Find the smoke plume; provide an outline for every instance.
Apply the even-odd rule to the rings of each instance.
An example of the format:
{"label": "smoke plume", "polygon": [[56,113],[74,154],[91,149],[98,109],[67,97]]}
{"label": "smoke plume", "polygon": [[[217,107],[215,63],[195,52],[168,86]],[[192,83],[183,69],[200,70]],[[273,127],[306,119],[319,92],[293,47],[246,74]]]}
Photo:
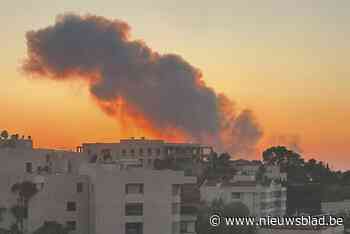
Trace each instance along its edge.
{"label": "smoke plume", "polygon": [[54,25],[35,31],[27,32],[27,57],[23,65],[24,71],[38,78],[49,78],[55,80],[67,80],[82,79],[87,82],[91,95],[101,109],[107,114],[117,119],[121,130],[120,136],[140,134],[150,137],[162,137],[166,139],[193,140],[205,143],[213,144],[223,150],[235,153],[248,153],[252,151],[261,136],[262,132],[251,111],[247,110],[237,113],[232,102],[224,94],[218,94],[204,82],[201,72],[186,61],[181,56],[174,54],[161,54],[148,47],[143,41],[130,39],[130,26],[125,22],[92,15],[81,16],[73,14],[65,14],[57,17]]}

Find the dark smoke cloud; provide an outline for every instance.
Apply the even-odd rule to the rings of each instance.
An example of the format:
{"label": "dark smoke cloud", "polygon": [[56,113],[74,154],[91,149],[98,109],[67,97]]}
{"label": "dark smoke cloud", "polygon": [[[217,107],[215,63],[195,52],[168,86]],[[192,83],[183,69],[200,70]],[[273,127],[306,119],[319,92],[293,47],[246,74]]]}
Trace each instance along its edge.
{"label": "dark smoke cloud", "polygon": [[40,30],[27,32],[27,37],[28,56],[22,67],[27,73],[58,80],[84,79],[89,83],[92,96],[104,105],[99,105],[106,113],[113,115],[115,111],[113,105],[120,96],[129,105],[141,113],[159,129],[175,128],[185,132],[194,139],[208,143],[209,139],[221,148],[233,152],[247,152],[254,148],[262,133],[251,112],[247,111],[235,113],[232,102],[223,95],[219,95],[203,81],[201,72],[186,61],[181,56],[173,54],[160,54],[152,50],[142,41],[130,39],[130,27],[127,23],[117,20],[109,20],[105,18],[91,15],[83,16],[71,14],[59,15],[54,25]]}

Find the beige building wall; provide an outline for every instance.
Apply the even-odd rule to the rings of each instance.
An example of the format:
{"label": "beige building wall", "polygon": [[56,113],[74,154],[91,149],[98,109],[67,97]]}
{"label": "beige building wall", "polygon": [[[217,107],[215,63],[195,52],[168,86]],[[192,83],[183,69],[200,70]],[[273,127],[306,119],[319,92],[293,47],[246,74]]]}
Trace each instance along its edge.
{"label": "beige building wall", "polygon": [[[173,194],[173,185],[180,185],[186,183],[196,183],[195,177],[185,177],[183,172],[165,170],[159,171],[140,168],[134,168],[126,170],[121,170],[117,167],[100,165],[87,165],[81,169],[81,174],[86,174],[90,176],[94,189],[94,195],[95,200],[94,204],[95,216],[95,220],[94,224],[95,228],[95,233],[113,234],[118,233],[122,234],[126,233],[126,223],[142,223],[143,227],[143,234],[153,234],[157,233],[168,234],[175,234],[180,232],[180,210],[175,208],[181,203],[180,193]],[[130,216],[126,215],[126,203],[143,203],[143,215],[137,216]],[[142,184],[143,188],[143,193],[137,194],[126,194],[126,184]]]}
{"label": "beige building wall", "polygon": [[19,174],[26,173],[31,174],[27,170],[27,164],[30,164],[32,174],[37,174],[40,167],[43,169],[47,166],[50,168],[50,173],[70,173],[77,174],[80,164],[88,160],[84,154],[70,151],[53,150],[45,149],[38,149],[8,148],[0,149],[0,158],[2,159],[3,165],[0,169],[0,173],[13,174]]}
{"label": "beige building wall", "polygon": [[[32,231],[43,225],[45,221],[55,221],[64,225],[65,225],[69,222],[75,222],[76,230],[70,233],[89,234],[89,216],[90,212],[89,207],[89,180],[87,176],[63,174],[59,175],[36,176],[33,180],[37,185],[39,192],[35,195],[30,203],[28,224],[29,222],[28,230]],[[68,203],[75,204],[75,209],[68,210]]]}
{"label": "beige building wall", "polygon": [[[85,215],[85,211],[88,206],[87,189],[82,194],[76,194],[76,182],[81,181],[88,186],[88,182],[87,177],[78,175],[78,169],[81,163],[85,161],[83,154],[74,152],[53,150],[25,148],[8,148],[4,149],[0,149],[0,157],[2,160],[2,165],[0,168],[0,207],[7,208],[3,222],[0,223],[0,227],[8,227],[15,221],[10,211],[11,207],[16,204],[16,195],[11,193],[11,187],[16,183],[27,181],[31,181],[37,184],[40,190],[30,202],[29,217],[27,224],[25,228],[31,231],[37,228],[45,221],[58,221],[65,225],[67,219],[77,218],[77,227],[82,228],[88,226],[85,218],[80,216],[79,211],[66,214],[64,211],[65,207],[63,203],[67,200],[71,200],[76,201],[79,206],[84,212],[80,213]],[[84,228],[84,234],[87,229]],[[43,169],[40,172],[39,168]],[[79,227],[80,223],[83,226]]]}

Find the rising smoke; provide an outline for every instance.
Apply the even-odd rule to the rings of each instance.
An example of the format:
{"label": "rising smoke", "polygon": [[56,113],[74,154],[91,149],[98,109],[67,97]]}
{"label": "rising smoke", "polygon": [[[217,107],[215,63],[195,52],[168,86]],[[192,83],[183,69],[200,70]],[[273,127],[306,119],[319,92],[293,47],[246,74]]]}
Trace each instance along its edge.
{"label": "rising smoke", "polygon": [[102,17],[91,15],[81,16],[73,14],[65,14],[57,17],[55,25],[35,31],[31,31],[26,34],[28,53],[23,66],[24,71],[39,78],[50,78],[56,80],[65,80],[82,79],[86,81],[92,96],[102,110],[109,115],[117,119],[118,123],[127,129],[127,125],[133,125],[142,130],[145,136],[170,138],[174,133],[182,140],[193,140],[205,143],[213,144],[223,150],[233,153],[251,153],[262,135],[262,132],[251,111],[247,110],[237,113],[231,100],[222,94],[218,94],[204,82],[201,72],[186,61],[181,56],[173,54],[161,54],[152,50],[142,40],[131,40],[130,35],[130,27],[127,23],[117,20],[110,20]]}

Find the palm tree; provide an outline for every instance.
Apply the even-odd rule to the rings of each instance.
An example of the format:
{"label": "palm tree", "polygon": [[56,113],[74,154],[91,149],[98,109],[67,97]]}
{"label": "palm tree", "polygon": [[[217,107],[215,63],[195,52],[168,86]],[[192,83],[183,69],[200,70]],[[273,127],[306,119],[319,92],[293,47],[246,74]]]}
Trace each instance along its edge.
{"label": "palm tree", "polygon": [[18,183],[14,184],[11,188],[12,193],[16,194],[17,196],[17,205],[11,208],[12,212],[16,218],[17,222],[20,226],[20,230],[22,234],[24,230],[24,220],[28,218],[28,208],[30,199],[38,192],[37,188],[35,184],[29,181],[25,181]]}

